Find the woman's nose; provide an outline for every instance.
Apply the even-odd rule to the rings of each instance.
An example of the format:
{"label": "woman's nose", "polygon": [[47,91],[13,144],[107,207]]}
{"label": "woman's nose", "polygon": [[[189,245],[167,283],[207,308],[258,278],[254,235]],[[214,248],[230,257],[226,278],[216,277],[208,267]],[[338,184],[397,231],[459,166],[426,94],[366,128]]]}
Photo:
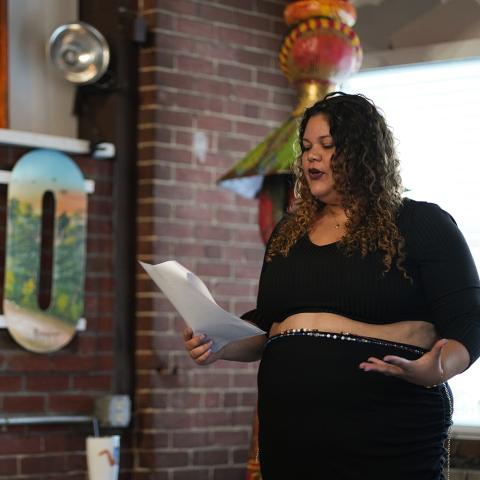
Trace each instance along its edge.
{"label": "woman's nose", "polygon": [[320,161],[321,159],[321,154],[318,152],[309,152],[309,155],[307,156],[307,160],[310,162]]}

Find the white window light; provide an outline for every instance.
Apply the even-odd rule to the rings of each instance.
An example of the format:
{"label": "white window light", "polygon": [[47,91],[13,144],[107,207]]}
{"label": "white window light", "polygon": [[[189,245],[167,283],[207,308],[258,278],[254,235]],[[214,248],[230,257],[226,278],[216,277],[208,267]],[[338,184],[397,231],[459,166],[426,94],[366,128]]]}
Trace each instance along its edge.
{"label": "white window light", "polygon": [[[480,196],[480,88],[480,58],[467,59],[367,70],[357,74],[342,85],[342,90],[351,93],[361,93],[372,99],[384,112],[397,140],[402,169],[402,176],[405,187],[409,189],[407,196],[414,199],[434,202],[453,215],[469,244],[477,266],[480,271],[480,218],[478,211]],[[454,394],[454,435],[460,437],[480,437],[480,360],[467,371],[449,382]]]}

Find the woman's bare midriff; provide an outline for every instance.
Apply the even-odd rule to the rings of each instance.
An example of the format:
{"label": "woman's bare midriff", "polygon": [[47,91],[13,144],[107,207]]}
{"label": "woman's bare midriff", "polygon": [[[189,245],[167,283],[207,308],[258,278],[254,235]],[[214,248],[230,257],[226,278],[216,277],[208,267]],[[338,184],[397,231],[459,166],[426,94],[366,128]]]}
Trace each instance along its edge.
{"label": "woman's bare midriff", "polygon": [[291,315],[281,322],[273,324],[269,332],[270,336],[276,335],[291,329],[316,329],[320,331],[331,332],[343,332],[361,336],[377,338],[389,341],[414,345],[426,349],[430,349],[438,339],[438,337],[432,324],[424,321],[412,320],[380,325],[366,323],[358,321],[336,314],[324,312],[317,313],[311,312]]}

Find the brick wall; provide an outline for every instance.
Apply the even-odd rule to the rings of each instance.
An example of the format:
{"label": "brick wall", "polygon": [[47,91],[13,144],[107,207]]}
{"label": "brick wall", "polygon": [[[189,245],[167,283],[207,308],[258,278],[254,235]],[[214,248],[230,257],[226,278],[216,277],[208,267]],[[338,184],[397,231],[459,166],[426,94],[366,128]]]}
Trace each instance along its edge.
{"label": "brick wall", "polygon": [[[256,201],[243,199],[216,186],[216,180],[269,132],[287,118],[294,103],[294,94],[280,73],[277,64],[278,49],[286,29],[282,16],[286,0],[144,0],[139,2],[152,33],[150,46],[142,49],[140,61],[140,99],[138,161],[139,189],[137,222],[139,259],[153,264],[174,258],[198,274],[207,284],[220,305],[239,315],[254,305],[264,248],[258,230]],[[139,480],[231,480],[244,478],[256,397],[256,364],[222,362],[206,367],[198,367],[186,356],[180,334],[183,322],[145,274],[139,270],[137,279],[136,384],[136,412],[137,438],[134,479]],[[205,135],[209,141],[206,158],[197,158],[192,148],[194,134]]]}
{"label": "brick wall", "polygon": [[[14,342],[6,330],[0,330],[0,416],[49,415],[92,415],[94,398],[110,393],[112,388],[113,308],[112,252],[113,246],[111,213],[112,209],[112,162],[94,160],[78,155],[75,160],[86,178],[95,181],[95,192],[88,195],[88,231],[85,289],[85,317],[87,321],[87,330],[76,334],[72,342],[58,352],[49,354],[37,354],[28,352]],[[33,480],[62,479],[85,480],[85,437],[92,434],[92,425],[57,425],[53,426],[11,426],[2,428],[0,435],[0,478],[12,479],[19,478]],[[3,274],[5,261],[6,185],[0,185],[0,289],[3,289]],[[9,171],[25,151],[16,148],[0,147],[0,169]],[[124,453],[123,464],[128,465],[128,457]],[[129,439],[125,437],[124,445],[128,445]]]}

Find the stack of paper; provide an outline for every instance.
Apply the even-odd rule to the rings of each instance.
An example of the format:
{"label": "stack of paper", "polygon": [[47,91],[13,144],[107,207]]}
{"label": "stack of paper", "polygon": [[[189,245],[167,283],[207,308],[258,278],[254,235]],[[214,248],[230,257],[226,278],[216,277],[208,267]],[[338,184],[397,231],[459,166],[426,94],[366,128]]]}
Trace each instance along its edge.
{"label": "stack of paper", "polygon": [[196,334],[203,333],[213,340],[212,351],[216,352],[229,342],[246,338],[267,333],[252,324],[222,309],[215,301],[207,287],[201,279],[176,261],[171,260],[156,265],[152,265],[140,262],[142,266],[184,319]]}

